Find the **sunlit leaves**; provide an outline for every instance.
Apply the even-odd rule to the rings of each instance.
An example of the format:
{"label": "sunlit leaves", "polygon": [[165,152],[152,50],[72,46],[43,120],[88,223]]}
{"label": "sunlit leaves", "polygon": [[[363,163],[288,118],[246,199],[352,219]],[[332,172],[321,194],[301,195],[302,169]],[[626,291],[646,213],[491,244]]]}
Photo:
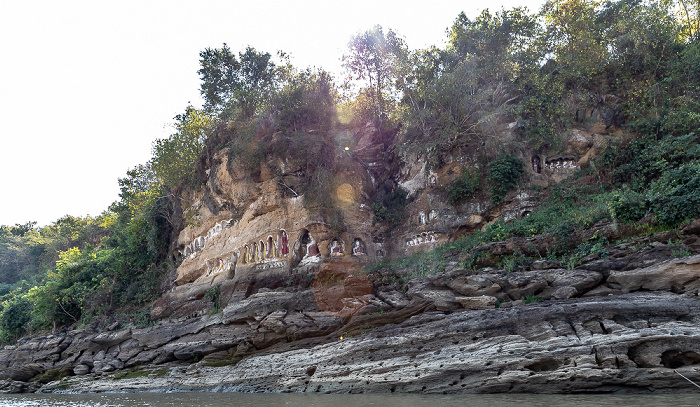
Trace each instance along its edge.
{"label": "sunlit leaves", "polygon": [[225,118],[237,117],[250,118],[269,100],[279,83],[288,73],[289,67],[285,65],[286,55],[282,53],[278,55],[283,62],[279,66],[274,63],[271,54],[258,51],[254,48],[248,47],[236,56],[224,43],[222,48],[207,48],[200,53],[200,69],[198,73],[201,79],[201,93],[205,101],[205,109],[220,114]]}
{"label": "sunlit leaves", "polygon": [[[185,113],[177,116],[175,126],[176,132],[167,138],[156,140],[153,144],[152,158],[150,164],[154,179],[159,184],[170,190],[174,189],[181,183],[192,184],[195,180],[196,162],[204,147],[205,141],[213,131],[215,124],[214,118],[203,111],[188,107]],[[141,172],[146,172],[145,167]]]}

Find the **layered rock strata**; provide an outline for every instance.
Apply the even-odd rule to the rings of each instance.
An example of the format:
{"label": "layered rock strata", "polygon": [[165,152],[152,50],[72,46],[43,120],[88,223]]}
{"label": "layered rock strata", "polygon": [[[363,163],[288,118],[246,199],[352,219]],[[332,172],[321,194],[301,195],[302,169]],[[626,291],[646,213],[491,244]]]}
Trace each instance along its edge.
{"label": "layered rock strata", "polygon": [[[639,293],[534,304],[506,309],[465,311],[447,314],[434,311],[415,316],[398,325],[391,324],[358,336],[325,338],[324,343],[286,344],[242,360],[235,365],[215,368],[203,364],[171,369],[166,373],[131,379],[108,379],[86,382],[75,378],[61,384],[73,390],[97,392],[120,390],[133,391],[157,390],[170,391],[211,390],[215,391],[348,393],[383,392],[459,393],[530,392],[544,393],[693,391],[693,387],[676,373],[674,368],[692,380],[700,380],[700,373],[694,364],[700,363],[700,301],[695,297],[666,293]],[[56,388],[56,384],[45,387],[47,391]]]}
{"label": "layered rock strata", "polygon": [[[9,392],[70,389],[79,391],[179,389],[258,391],[357,392],[367,391],[492,392],[666,391],[689,388],[672,370],[677,369],[692,380],[700,380],[699,315],[700,255],[662,260],[642,251],[632,258],[594,260],[576,270],[558,269],[474,272],[457,268],[428,277],[411,279],[405,292],[392,285],[380,284],[382,273],[340,275],[331,268],[321,268],[308,287],[257,288],[249,295],[234,299],[218,314],[164,321],[152,327],[97,331],[84,330],[22,340],[0,351],[0,387]],[[133,371],[151,373],[149,377],[119,379],[120,375]],[[525,304],[523,300],[535,295],[540,302]],[[88,375],[95,380],[72,379]],[[60,376],[70,376],[59,382],[51,382]],[[628,267],[650,262],[646,267]]]}

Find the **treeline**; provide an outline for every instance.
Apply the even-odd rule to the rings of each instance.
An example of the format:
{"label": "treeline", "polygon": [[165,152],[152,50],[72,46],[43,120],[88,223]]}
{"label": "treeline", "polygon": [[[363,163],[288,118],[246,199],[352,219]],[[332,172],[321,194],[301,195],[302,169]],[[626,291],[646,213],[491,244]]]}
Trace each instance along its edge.
{"label": "treeline", "polygon": [[[339,148],[353,141],[333,138],[334,128],[372,121],[395,147],[394,153],[405,157],[424,156],[437,168],[450,153],[469,154],[481,163],[445,189],[450,202],[457,204],[482,190],[497,204],[524,172],[514,154],[522,144],[535,149],[556,148],[566,130],[593,120],[589,113],[597,109],[608,126],[617,126],[636,136],[611,146],[594,171],[611,192],[610,215],[620,221],[633,221],[654,212],[661,223],[673,226],[690,217],[700,216],[700,4],[688,0],[614,1],[549,0],[536,14],[519,7],[494,13],[485,11],[473,20],[461,13],[448,31],[448,44],[445,48],[410,49],[398,33],[378,26],[352,37],[343,60],[347,76],[341,84],[325,71],[295,68],[284,53],[273,55],[250,47],[235,53],[226,44],[200,52],[201,93],[205,102],[202,110],[189,106],[175,118],[173,135],[154,142],[151,160],[130,171],[120,181],[120,198],[97,218],[66,217],[39,229],[34,223],[0,227],[0,337],[9,342],[23,335],[74,325],[120,321],[148,325],[148,304],[162,292],[161,284],[177,265],[175,245],[178,233],[192,219],[184,211],[183,192],[203,187],[207,177],[205,169],[214,152],[224,150],[254,177],[259,175],[261,165],[281,156],[295,170],[293,180],[279,168],[270,168],[289,194],[303,195],[308,206],[322,213],[334,227],[342,228],[342,219],[330,201],[329,182]],[[399,224],[406,194],[394,189],[373,205],[380,221]],[[503,123],[516,123],[517,140],[504,146],[498,136]]]}

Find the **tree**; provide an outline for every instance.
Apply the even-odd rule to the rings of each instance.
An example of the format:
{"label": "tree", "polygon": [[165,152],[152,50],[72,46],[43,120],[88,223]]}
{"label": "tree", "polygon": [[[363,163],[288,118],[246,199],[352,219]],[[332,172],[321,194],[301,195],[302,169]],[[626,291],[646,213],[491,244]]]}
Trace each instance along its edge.
{"label": "tree", "polygon": [[681,29],[684,36],[686,38],[690,41],[697,41],[700,37],[700,0],[678,0],[677,2],[679,6],[679,18],[681,22]]}
{"label": "tree", "polygon": [[495,83],[502,81],[510,81],[516,76],[523,65],[531,64],[537,57],[532,55],[532,42],[540,33],[541,28],[535,16],[528,14],[528,10],[522,6],[508,10],[502,10],[494,14],[490,13],[488,9],[484,10],[473,22],[464,13],[460,13],[449,32],[450,48],[452,63],[456,64],[467,59],[473,60],[480,73],[481,80],[491,86]]}
{"label": "tree", "polygon": [[590,86],[590,79],[601,72],[608,57],[602,34],[602,27],[596,18],[601,1],[595,0],[548,0],[541,9],[547,25],[546,41],[547,51],[553,53],[558,67],[564,77],[563,82],[570,88]]}
{"label": "tree", "polygon": [[[258,51],[250,46],[236,56],[231,51],[229,47],[224,43],[221,49],[207,48],[200,53],[200,68],[198,72],[202,81],[200,87],[201,93],[205,101],[205,109],[220,113],[225,117],[232,117],[238,115],[244,118],[249,118],[253,116],[264,102],[269,99],[278,83],[287,73],[288,67],[283,64],[279,67],[273,63],[271,54]],[[279,58],[286,59],[285,53],[279,53]]]}
{"label": "tree", "polygon": [[347,71],[351,80],[362,81],[366,83],[361,92],[365,92],[370,101],[370,107],[373,118],[381,123],[386,120],[390,109],[387,105],[388,100],[393,99],[393,95],[397,56],[407,49],[402,39],[392,30],[385,35],[381,26],[377,25],[372,29],[356,35],[352,37],[348,45],[349,53],[343,56],[343,66]]}
{"label": "tree", "polygon": [[215,123],[214,118],[205,112],[189,106],[184,113],[176,116],[175,131],[169,138],[155,140],[153,144],[152,158],[150,162],[150,168],[153,173],[153,180],[168,190],[174,190],[182,183],[191,185],[196,181],[195,176],[196,163],[204,147],[206,141],[214,129]]}

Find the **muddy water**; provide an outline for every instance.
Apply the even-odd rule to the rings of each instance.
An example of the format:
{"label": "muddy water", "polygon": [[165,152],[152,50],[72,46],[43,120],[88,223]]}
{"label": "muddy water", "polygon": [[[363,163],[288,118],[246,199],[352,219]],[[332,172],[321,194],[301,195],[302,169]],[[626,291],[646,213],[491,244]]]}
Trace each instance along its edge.
{"label": "muddy water", "polygon": [[165,407],[262,407],[271,406],[300,407],[363,407],[367,406],[390,407],[482,407],[536,407],[544,406],[549,407],[564,406],[568,407],[587,406],[662,406],[667,407],[700,406],[700,393],[656,395],[533,395],[529,394],[489,395],[407,395],[385,394],[361,395],[317,395],[295,394],[252,394],[230,393],[137,393],[139,394],[37,395],[0,395],[0,407],[148,407],[152,406]]}

